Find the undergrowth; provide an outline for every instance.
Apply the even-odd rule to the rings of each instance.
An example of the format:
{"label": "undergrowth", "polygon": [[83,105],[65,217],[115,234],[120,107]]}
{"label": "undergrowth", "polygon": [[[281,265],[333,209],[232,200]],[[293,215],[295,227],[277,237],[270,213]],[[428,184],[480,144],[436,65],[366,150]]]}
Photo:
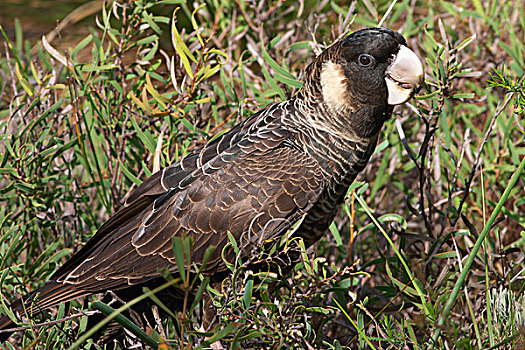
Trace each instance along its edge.
{"label": "undergrowth", "polygon": [[[525,163],[525,6],[523,1],[395,2],[291,1],[257,2],[210,0],[190,4],[180,0],[159,1],[124,1],[105,4],[92,22],[90,34],[64,51],[55,48],[61,37],[32,43],[23,40],[23,30],[17,21],[16,37],[9,39],[3,30],[3,56],[0,61],[0,202],[0,280],[3,314],[9,313],[8,303],[38,287],[116,211],[134,188],[158,169],[165,167],[268,104],[291,97],[301,86],[301,70],[324,48],[338,38],[361,27],[383,25],[402,32],[411,48],[425,61],[426,84],[410,105],[396,108],[394,118],[385,125],[374,157],[350,190],[337,218],[316,248],[305,251],[299,242],[283,242],[281,249],[294,244],[302,251],[302,262],[288,275],[248,271],[245,261],[230,262],[231,276],[218,286],[209,284],[206,275],[186,276],[182,265],[179,283],[188,288],[201,284],[197,300],[180,314],[166,310],[170,316],[140,338],[164,349],[203,349],[215,341],[230,349],[525,349],[525,315],[524,292],[525,197],[523,168]],[[25,331],[14,334],[2,349],[103,348],[89,339],[85,316],[98,310],[110,314],[112,309],[93,302],[101,296],[49,310],[44,317],[24,320]],[[200,328],[202,302],[213,303],[219,313],[215,328],[207,333]],[[175,242],[175,252],[181,262],[186,259],[192,241],[182,239]],[[119,320],[137,335],[132,321]],[[154,298],[153,291],[145,291],[144,298]]]}

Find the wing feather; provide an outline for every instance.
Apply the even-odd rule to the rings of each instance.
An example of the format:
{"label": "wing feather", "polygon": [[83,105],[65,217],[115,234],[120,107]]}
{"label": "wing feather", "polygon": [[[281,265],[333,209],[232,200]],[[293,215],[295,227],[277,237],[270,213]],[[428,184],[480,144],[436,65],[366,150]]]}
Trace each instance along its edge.
{"label": "wing feather", "polygon": [[[167,268],[174,273],[176,269],[172,248],[173,237],[194,236],[192,262],[201,263],[206,249],[211,245],[217,246],[209,265],[221,270],[226,269],[221,259],[221,250],[228,241],[227,231],[240,241],[241,247],[260,245],[267,239],[282,234],[304,215],[307,209],[313,205],[323,190],[324,178],[318,167],[318,163],[296,147],[291,147],[294,135],[278,122],[283,109],[272,107],[209,143],[206,147],[187,156],[177,163],[155,174],[135,190],[129,197],[126,205],[107,222],[75,257],[81,257],[67,263],[55,274],[55,278],[89,289],[97,285],[94,281],[110,281],[113,288],[123,288],[136,281],[159,276],[158,268]],[[228,258],[233,258],[233,252],[227,252]]]}

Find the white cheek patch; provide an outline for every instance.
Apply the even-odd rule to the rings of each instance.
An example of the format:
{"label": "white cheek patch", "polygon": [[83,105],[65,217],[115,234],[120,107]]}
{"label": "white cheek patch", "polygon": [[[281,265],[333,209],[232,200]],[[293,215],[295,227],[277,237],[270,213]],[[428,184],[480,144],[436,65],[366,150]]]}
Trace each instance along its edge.
{"label": "white cheek patch", "polygon": [[333,109],[338,110],[347,108],[346,99],[347,90],[346,83],[346,78],[340,65],[330,61],[327,61],[323,66],[320,77],[323,96],[326,103]]}

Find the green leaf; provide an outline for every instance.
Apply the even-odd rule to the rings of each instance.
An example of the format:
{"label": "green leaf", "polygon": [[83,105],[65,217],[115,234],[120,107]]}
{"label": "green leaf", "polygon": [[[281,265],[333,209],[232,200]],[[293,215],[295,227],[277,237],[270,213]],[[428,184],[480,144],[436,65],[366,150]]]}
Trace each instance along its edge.
{"label": "green leaf", "polygon": [[471,99],[475,97],[475,93],[460,92],[462,93],[457,93],[452,96],[452,98],[465,99]]}
{"label": "green leaf", "polygon": [[455,251],[447,251],[449,252],[444,252],[438,253],[433,255],[433,257],[438,259],[442,259],[447,258],[445,259],[452,258],[456,258],[457,256],[457,255]]}
{"label": "green leaf", "polygon": [[188,58],[196,63],[197,61],[186,45],[182,39],[176,26],[176,18],[175,16],[178,8],[173,12],[172,21],[172,27],[171,25],[172,33],[172,43],[174,47],[182,62],[187,74],[193,79],[193,73]]}
{"label": "green leaf", "polygon": [[277,94],[282,100],[286,100],[286,96],[283,91],[278,85],[275,81],[274,79],[269,73],[264,64],[261,68],[262,68],[263,75],[265,79],[271,87],[272,89],[267,91],[265,94],[266,97],[270,97],[269,93],[273,94]]}
{"label": "green leaf", "polygon": [[181,237],[174,237],[173,240],[173,249],[177,267],[183,282],[184,283],[186,283],[186,270],[184,254],[184,245],[182,240]]}
{"label": "green leaf", "polygon": [[209,346],[209,345],[215,342],[236,331],[238,328],[235,323],[230,323],[225,326],[225,327],[218,331],[216,329],[220,327],[220,325],[215,328],[213,336],[212,336],[208,338],[199,346],[195,348],[195,350],[199,350],[210,347]]}
{"label": "green leaf", "polygon": [[195,293],[194,299],[191,306],[190,305],[189,312],[191,313],[198,307],[202,299],[202,297],[207,288],[209,284],[209,280],[208,278],[204,278],[202,282],[201,282],[197,291],[197,293]]}
{"label": "green leaf", "polygon": [[335,308],[321,307],[316,306],[314,307],[310,307],[306,308],[306,310],[314,312],[321,313],[325,315],[333,314]]}
{"label": "green leaf", "polygon": [[127,178],[136,185],[138,186],[142,184],[142,181],[130,172],[124,164],[119,160],[120,169],[121,168],[123,173],[126,177]]}
{"label": "green leaf", "polygon": [[155,56],[157,52],[159,46],[159,42],[157,41],[155,41],[153,45],[149,50],[145,56],[143,57],[142,58],[143,61],[151,61]]}
{"label": "green leaf", "polygon": [[0,174],[9,174],[14,176],[17,177],[19,176],[17,170],[13,168],[0,168]]}
{"label": "green leaf", "polygon": [[153,18],[148,12],[144,11],[142,12],[143,18],[143,20],[159,35],[163,34],[162,33],[162,31],[158,25],[154,22]]}
{"label": "green leaf", "polygon": [[290,79],[284,76],[277,74],[276,73],[275,78],[276,80],[294,88],[301,88],[303,84],[302,82],[295,79]]}
{"label": "green leaf", "polygon": [[84,39],[78,43],[72,51],[72,57],[76,57],[79,52],[84,48],[93,40],[93,36],[91,34],[87,36]]}
{"label": "green leaf", "polygon": [[156,1],[156,4],[167,4],[171,5],[178,4],[185,4],[186,2],[186,0],[159,0],[161,1]]}
{"label": "green leaf", "polygon": [[240,254],[239,253],[239,248],[236,241],[234,236],[232,235],[230,231],[227,231],[227,235],[229,240],[229,242],[232,246],[236,255]]}
{"label": "green leaf", "polygon": [[376,147],[373,153],[374,154],[382,152],[385,149],[389,146],[389,142],[388,139],[386,139],[378,145]]}
{"label": "green leaf", "polygon": [[157,349],[159,344],[154,340],[150,337],[140,328],[129,319],[108,305],[99,301],[97,301],[92,304],[94,308],[100,311],[107,316],[112,316],[112,319],[120,325],[135,335],[151,348]]}
{"label": "green leaf", "polygon": [[299,88],[302,86],[302,82],[298,81],[294,76],[285,69],[278,64],[268,53],[264,45],[261,45],[261,50],[264,60],[271,68],[275,70],[276,74],[275,79],[293,87]]}
{"label": "green leaf", "polygon": [[80,71],[87,72],[92,72],[99,71],[110,70],[119,68],[119,66],[115,64],[108,64],[96,66],[94,66],[90,64],[86,65],[83,65],[79,67]]}
{"label": "green leaf", "polygon": [[136,44],[137,45],[144,45],[148,44],[152,42],[158,41],[159,37],[158,35],[154,34],[155,35],[148,36],[137,41]]}
{"label": "green leaf", "polygon": [[243,307],[247,310],[250,306],[252,298],[253,284],[253,275],[250,274],[244,288],[243,299],[242,298]]}
{"label": "green leaf", "polygon": [[142,130],[133,116],[130,117],[132,124],[139,138],[150,153],[154,154],[156,146],[156,141],[150,136],[152,135],[147,134],[143,131]]}
{"label": "green leaf", "polygon": [[203,3],[198,6],[197,6],[193,12],[191,17],[191,21],[194,31],[194,32],[202,47],[204,47],[204,42],[202,36],[201,38],[199,27],[195,18],[196,13],[201,9],[207,5],[204,3]]}
{"label": "green leaf", "polygon": [[343,247],[343,242],[341,238],[340,234],[335,224],[335,222],[332,222],[329,228],[338,246]]}
{"label": "green leaf", "polygon": [[413,296],[418,296],[419,294],[415,289],[397,279],[397,278],[393,277],[392,271],[390,269],[388,262],[386,262],[385,267],[385,269],[389,278],[399,289],[399,290],[412,295]]}

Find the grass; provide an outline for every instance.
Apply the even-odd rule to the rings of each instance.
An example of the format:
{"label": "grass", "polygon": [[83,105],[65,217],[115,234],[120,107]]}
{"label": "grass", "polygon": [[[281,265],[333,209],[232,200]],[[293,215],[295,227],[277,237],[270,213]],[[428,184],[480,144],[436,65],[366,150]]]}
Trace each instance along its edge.
{"label": "grass", "polygon": [[[189,276],[183,267],[173,281],[189,288],[200,284],[198,301],[163,321],[163,327],[141,334],[124,320],[120,321],[141,338],[164,349],[204,349],[217,339],[228,349],[516,349],[525,348],[524,322],[525,166],[525,61],[525,9],[522,2],[368,1],[348,2],[278,1],[260,4],[238,1],[206,0],[196,7],[181,0],[154,2],[140,1],[106,4],[91,23],[90,35],[59,50],[60,36],[46,45],[24,41],[24,29],[16,25],[16,36],[6,42],[0,62],[0,284],[2,313],[8,313],[8,302],[40,286],[72,252],[76,251],[123,202],[127,195],[144,179],[266,105],[292,96],[300,86],[301,71],[314,55],[345,33],[380,23],[403,33],[412,49],[425,61],[426,85],[410,106],[395,109],[395,118],[385,125],[376,154],[351,188],[331,229],[313,250],[302,250],[302,262],[284,279],[273,273],[246,271],[246,261],[228,262],[233,275],[220,286],[209,286],[205,275]],[[112,315],[98,297],[49,310],[44,317],[25,320],[26,331],[16,333],[2,349],[35,348],[40,349],[103,348],[89,339],[85,314],[97,310]],[[217,327],[210,333],[199,331],[200,300],[211,300],[219,310]],[[192,242],[184,239],[173,242],[179,265],[184,266]],[[282,241],[283,248],[301,243]],[[145,291],[144,298],[154,298],[152,291]]]}

